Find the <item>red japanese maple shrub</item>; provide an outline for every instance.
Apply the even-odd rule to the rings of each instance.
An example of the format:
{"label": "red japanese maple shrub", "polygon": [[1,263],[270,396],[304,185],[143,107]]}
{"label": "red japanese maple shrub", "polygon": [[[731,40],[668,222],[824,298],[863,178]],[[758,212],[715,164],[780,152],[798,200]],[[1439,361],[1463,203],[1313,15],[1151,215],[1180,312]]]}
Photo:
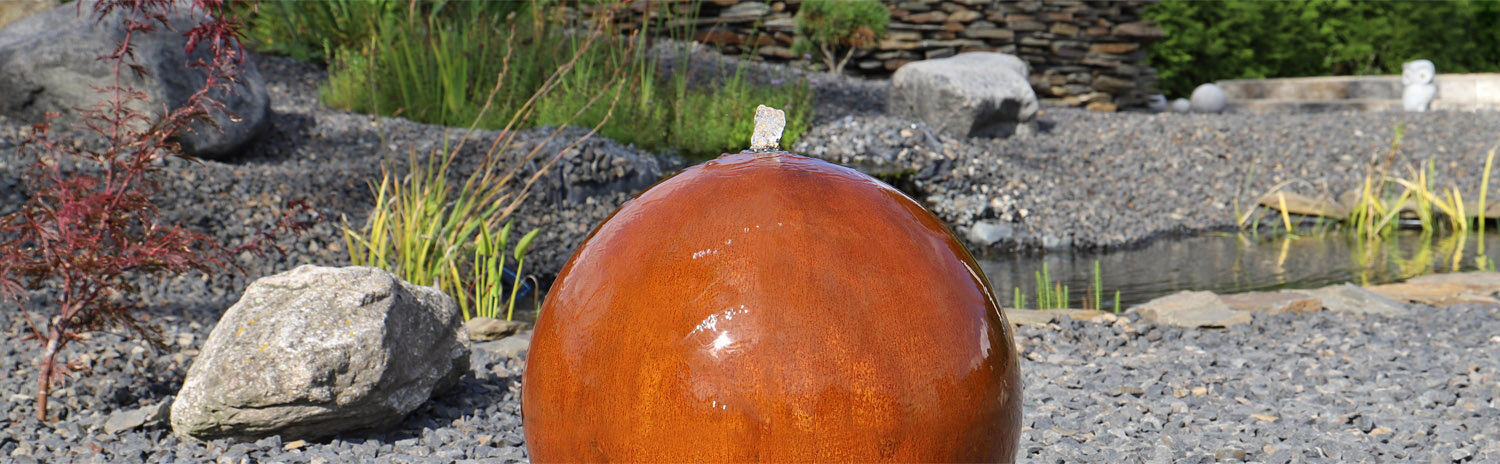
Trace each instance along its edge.
{"label": "red japanese maple shrub", "polygon": [[[101,143],[72,143],[49,132],[50,123],[58,114],[49,114],[19,146],[18,155],[31,160],[31,173],[26,182],[31,197],[19,210],[0,218],[0,295],[19,305],[26,322],[24,340],[35,340],[46,346],[38,359],[37,417],[46,422],[49,390],[82,366],[58,362],[58,352],[87,332],[125,326],[158,347],[164,347],[160,329],[143,322],[136,314],[143,304],[133,300],[131,279],[142,274],[175,274],[190,271],[241,270],[229,257],[244,251],[256,253],[278,248],[269,239],[281,231],[299,231],[306,226],[284,217],[278,226],[242,247],[229,249],[200,233],[158,222],[153,196],[157,192],[162,158],[174,156],[187,158],[173,140],[198,120],[213,128],[210,112],[225,109],[209,95],[226,90],[237,76],[244,58],[238,35],[239,23],[227,14],[235,0],[193,0],[190,6],[180,6],[173,0],[99,0],[91,5],[96,23],[118,13],[126,33],[118,46],[99,57],[113,65],[113,83],[96,90],[110,95],[106,102],[81,110],[82,132],[97,135]],[[187,52],[201,46],[210,47],[212,58],[190,64],[206,70],[207,80],[182,106],[153,117],[134,109],[145,107],[145,93],[121,86],[122,72],[147,73],[133,58],[131,37],[169,27],[168,17],[182,7],[206,19],[185,32]],[[28,290],[44,290],[50,300],[45,321],[35,321],[25,302]],[[304,204],[290,204],[293,211],[307,211]]]}

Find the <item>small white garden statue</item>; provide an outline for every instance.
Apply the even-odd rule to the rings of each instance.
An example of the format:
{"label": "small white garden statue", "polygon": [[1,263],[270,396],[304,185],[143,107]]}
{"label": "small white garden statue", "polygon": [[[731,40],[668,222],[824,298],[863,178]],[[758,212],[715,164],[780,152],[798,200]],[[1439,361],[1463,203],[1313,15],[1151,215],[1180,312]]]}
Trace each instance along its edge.
{"label": "small white garden statue", "polygon": [[1403,64],[1402,81],[1405,87],[1402,100],[1404,110],[1410,112],[1425,112],[1437,93],[1437,89],[1433,82],[1435,75],[1435,66],[1430,60],[1417,60]]}

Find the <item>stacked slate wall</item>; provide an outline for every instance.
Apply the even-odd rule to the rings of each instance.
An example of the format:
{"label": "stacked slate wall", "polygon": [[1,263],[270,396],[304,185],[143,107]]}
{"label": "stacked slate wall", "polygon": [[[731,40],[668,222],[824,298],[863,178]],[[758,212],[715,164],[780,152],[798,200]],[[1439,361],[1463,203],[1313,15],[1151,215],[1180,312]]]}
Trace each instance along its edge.
{"label": "stacked slate wall", "polygon": [[[1162,36],[1162,30],[1142,18],[1143,9],[1154,0],[1099,1],[1065,0],[992,1],[986,0],[884,0],[893,18],[886,36],[875,49],[857,52],[846,72],[873,77],[885,77],[903,65],[916,60],[940,58],[970,51],[991,51],[1017,55],[1031,65],[1030,83],[1044,104],[1055,106],[1079,106],[1105,111],[1145,104],[1145,97],[1156,92],[1156,71],[1145,64],[1145,47]],[[822,69],[821,61],[792,53],[796,13],[801,0],[768,1],[706,0],[699,2],[679,0],[637,0],[630,15],[617,19],[624,26],[638,26],[647,15],[653,19],[653,32],[664,36],[673,29],[690,32],[697,41],[715,46],[727,54],[755,53],[757,59]],[[586,15],[594,8],[582,2],[579,6]]]}

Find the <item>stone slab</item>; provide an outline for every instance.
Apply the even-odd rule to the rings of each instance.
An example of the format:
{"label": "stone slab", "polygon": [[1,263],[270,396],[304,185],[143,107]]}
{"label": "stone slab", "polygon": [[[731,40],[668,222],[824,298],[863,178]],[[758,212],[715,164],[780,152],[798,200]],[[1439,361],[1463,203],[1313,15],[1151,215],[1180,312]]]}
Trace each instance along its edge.
{"label": "stone slab", "polygon": [[465,328],[471,341],[480,342],[496,340],[504,338],[530,328],[530,324],[523,321],[502,320],[486,317],[475,317],[465,323]]}
{"label": "stone slab", "polygon": [[1096,310],[1074,309],[1060,309],[1038,310],[1006,308],[1004,313],[1008,321],[1013,325],[1018,326],[1023,325],[1037,327],[1045,327],[1064,318],[1088,322],[1105,323],[1111,323],[1117,320],[1119,316],[1113,313]]}
{"label": "stone slab", "polygon": [[1388,316],[1401,316],[1409,314],[1410,310],[1403,303],[1351,284],[1345,284],[1304,291],[1319,298],[1327,310],[1365,314],[1374,314]]}
{"label": "stone slab", "polygon": [[1055,314],[1048,311],[1007,308],[1003,310],[1006,318],[1012,325],[1019,326],[1045,327],[1054,321]]}
{"label": "stone slab", "polygon": [[1428,285],[1433,284],[1450,284],[1463,286],[1467,292],[1486,295],[1500,293],[1500,272],[1477,271],[1473,272],[1434,274],[1416,277],[1408,280],[1407,283]]}
{"label": "stone slab", "polygon": [[517,334],[497,340],[475,344],[473,349],[489,352],[504,358],[526,359],[529,352],[529,346],[533,332],[532,330],[526,330]]}
{"label": "stone slab", "polygon": [[1253,292],[1224,295],[1220,295],[1220,300],[1233,310],[1251,312],[1278,313],[1292,313],[1296,314],[1323,310],[1320,299],[1306,293],[1294,292],[1281,292]]}
{"label": "stone slab", "polygon": [[1192,328],[1203,327],[1226,327],[1249,322],[1251,318],[1249,313],[1232,309],[1222,301],[1218,295],[1205,291],[1185,291],[1158,298],[1129,310],[1137,312],[1144,318],[1154,322]]}
{"label": "stone slab", "polygon": [[1334,218],[1346,218],[1349,214],[1348,210],[1342,205],[1328,199],[1315,198],[1290,192],[1280,191],[1261,196],[1259,205],[1278,210],[1281,210],[1284,204],[1287,213],[1308,216],[1314,216]]}

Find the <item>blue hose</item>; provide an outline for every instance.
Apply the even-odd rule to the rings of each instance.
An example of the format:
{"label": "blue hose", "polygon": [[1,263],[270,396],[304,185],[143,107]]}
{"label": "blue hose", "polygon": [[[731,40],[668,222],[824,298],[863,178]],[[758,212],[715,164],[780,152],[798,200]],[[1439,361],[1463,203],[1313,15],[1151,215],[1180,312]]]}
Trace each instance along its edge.
{"label": "blue hose", "polygon": [[502,268],[502,284],[507,288],[512,288],[519,281],[521,286],[517,292],[517,297],[528,296],[532,289],[531,282],[519,278],[515,272],[509,267]]}

